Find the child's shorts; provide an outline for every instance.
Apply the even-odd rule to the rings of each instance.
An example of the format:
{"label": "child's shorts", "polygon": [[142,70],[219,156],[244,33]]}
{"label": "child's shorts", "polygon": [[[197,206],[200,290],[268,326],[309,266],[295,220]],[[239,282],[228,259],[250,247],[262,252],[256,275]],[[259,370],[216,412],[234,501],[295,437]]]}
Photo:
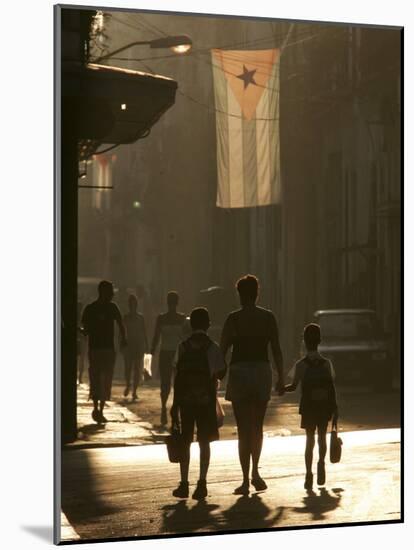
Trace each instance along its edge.
{"label": "child's shorts", "polygon": [[215,402],[213,404],[198,406],[180,405],[181,431],[182,435],[186,442],[190,443],[193,442],[194,436],[194,429],[196,424],[197,430],[197,441],[203,443],[208,443],[219,439]]}
{"label": "child's shorts", "polygon": [[319,417],[312,415],[301,415],[301,428],[315,432],[316,428],[318,432],[326,432],[327,430],[330,417]]}

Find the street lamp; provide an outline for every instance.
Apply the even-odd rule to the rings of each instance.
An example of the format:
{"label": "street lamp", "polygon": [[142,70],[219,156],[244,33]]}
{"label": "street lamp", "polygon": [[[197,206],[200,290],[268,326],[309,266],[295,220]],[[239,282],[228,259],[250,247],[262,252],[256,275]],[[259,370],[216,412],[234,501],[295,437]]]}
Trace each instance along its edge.
{"label": "street lamp", "polygon": [[151,48],[168,48],[177,54],[183,54],[189,52],[192,46],[192,39],[185,35],[177,35],[175,36],[168,36],[148,41],[134,41],[114,51],[100,57],[95,60],[94,63],[98,63],[111,57],[125,50],[138,45],[147,45]]}

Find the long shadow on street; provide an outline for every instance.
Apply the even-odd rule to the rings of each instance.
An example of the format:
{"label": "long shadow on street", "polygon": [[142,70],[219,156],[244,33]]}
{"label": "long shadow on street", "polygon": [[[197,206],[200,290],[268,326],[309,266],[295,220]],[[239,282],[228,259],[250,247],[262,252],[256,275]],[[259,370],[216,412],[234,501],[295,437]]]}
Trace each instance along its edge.
{"label": "long shadow on street", "polygon": [[331,491],[335,494],[331,494],[324,488],[319,488],[319,494],[317,494],[313,491],[309,492],[308,495],[303,498],[303,507],[296,507],[292,509],[296,512],[307,514],[311,516],[312,521],[317,521],[324,520],[327,513],[333,511],[340,505],[343,489],[337,488]]}
{"label": "long shadow on street", "polygon": [[175,504],[168,505],[163,507],[163,531],[173,533],[186,533],[196,531],[212,531],[254,529],[264,529],[274,527],[279,523],[283,516],[284,508],[279,506],[275,514],[263,501],[258,493],[251,496],[242,496],[229,508],[219,512],[219,505],[211,504],[206,501],[199,501],[195,506],[189,507],[186,501],[180,501]]}

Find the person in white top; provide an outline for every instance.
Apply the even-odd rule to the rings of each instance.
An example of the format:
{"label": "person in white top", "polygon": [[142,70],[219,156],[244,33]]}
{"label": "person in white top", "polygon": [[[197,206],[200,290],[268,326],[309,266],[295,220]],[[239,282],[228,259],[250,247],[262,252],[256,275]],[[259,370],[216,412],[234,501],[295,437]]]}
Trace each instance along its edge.
{"label": "person in white top", "polygon": [[160,384],[161,408],[161,426],[167,425],[167,409],[166,407],[171,388],[171,383],[173,372],[173,360],[178,345],[183,338],[183,326],[186,320],[186,316],[182,313],[177,312],[179,297],[178,293],[174,291],[170,291],[167,295],[167,299],[168,311],[159,315],[157,318],[150,354],[154,355],[158,345],[160,343],[159,362]]}

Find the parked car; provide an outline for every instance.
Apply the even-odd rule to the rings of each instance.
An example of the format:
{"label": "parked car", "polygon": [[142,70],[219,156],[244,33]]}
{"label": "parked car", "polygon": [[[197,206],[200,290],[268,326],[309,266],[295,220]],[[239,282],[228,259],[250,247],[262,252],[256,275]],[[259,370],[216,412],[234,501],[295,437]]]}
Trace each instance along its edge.
{"label": "parked car", "polygon": [[392,359],[389,347],[389,339],[382,330],[375,311],[367,309],[329,309],[314,312],[314,321],[320,325],[321,329],[322,341],[319,349],[321,354],[332,360],[336,374],[337,383],[355,383],[369,385],[377,390],[392,389]]}

